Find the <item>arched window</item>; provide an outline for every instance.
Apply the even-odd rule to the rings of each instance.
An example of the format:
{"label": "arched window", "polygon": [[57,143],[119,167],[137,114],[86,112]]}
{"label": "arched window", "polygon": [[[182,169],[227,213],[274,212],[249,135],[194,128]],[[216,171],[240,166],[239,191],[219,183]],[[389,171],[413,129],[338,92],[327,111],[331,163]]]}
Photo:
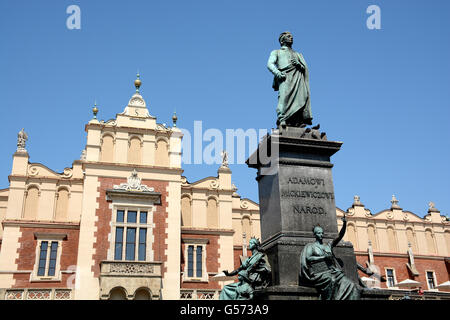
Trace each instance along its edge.
{"label": "arched window", "polygon": [[141,148],[141,141],[140,139],[136,137],[132,137],[129,142],[128,157],[128,163],[133,164],[141,164],[142,153]]}
{"label": "arched window", "polygon": [[425,232],[426,242],[427,244],[428,254],[432,254],[432,255],[436,254],[436,251],[434,239],[432,232],[430,229],[427,229]]}
{"label": "arched window", "polygon": [[26,193],[25,201],[24,218],[30,220],[34,220],[38,217],[37,216],[39,197],[39,190],[36,186],[33,186],[29,187]]}
{"label": "arched window", "polygon": [[245,232],[246,237],[246,241],[248,245],[248,243],[250,238],[252,237],[251,226],[250,218],[248,216],[244,216],[242,220],[242,231],[244,235]]}
{"label": "arched window", "polygon": [[388,239],[389,251],[392,252],[396,252],[398,251],[396,238],[395,231],[392,227],[388,227],[387,230]]}
{"label": "arched window", "polygon": [[134,300],[151,300],[151,296],[149,290],[145,288],[141,288],[137,289],[134,296]]}
{"label": "arched window", "polygon": [[59,189],[56,195],[57,199],[56,200],[56,205],[55,220],[60,221],[68,220],[67,219],[68,208],[69,196],[69,192],[66,188],[63,188]]}
{"label": "arched window", "polygon": [[208,228],[217,228],[218,226],[218,207],[216,199],[212,197],[208,199],[207,206],[207,224]]}
{"label": "arched window", "polygon": [[368,234],[368,238],[370,242],[371,240],[372,247],[375,252],[376,250],[377,252],[378,248],[376,233],[375,228],[373,225],[369,225],[367,229]]}
{"label": "arched window", "polygon": [[110,135],[106,135],[102,137],[101,154],[101,161],[108,162],[113,162],[114,160],[114,138]]}
{"label": "arched window", "polygon": [[113,288],[110,292],[109,300],[127,300],[127,296],[125,291],[123,288],[117,287],[115,288]]}
{"label": "arched window", "polygon": [[182,196],[181,201],[181,220],[182,218],[181,225],[184,226],[192,226],[192,214],[191,201],[189,197],[189,196],[184,195],[186,196]]}
{"label": "arched window", "polygon": [[357,238],[356,233],[356,229],[354,225],[353,224],[349,224],[347,228],[348,240],[352,243],[355,250],[359,249],[358,248]]}
{"label": "arched window", "polygon": [[168,144],[165,139],[159,139],[156,144],[155,161],[155,165],[160,166],[169,166]]}
{"label": "arched window", "polygon": [[406,230],[407,242],[411,244],[411,248],[413,252],[413,253],[417,253],[417,245],[414,233],[412,229],[411,228],[407,228]]}

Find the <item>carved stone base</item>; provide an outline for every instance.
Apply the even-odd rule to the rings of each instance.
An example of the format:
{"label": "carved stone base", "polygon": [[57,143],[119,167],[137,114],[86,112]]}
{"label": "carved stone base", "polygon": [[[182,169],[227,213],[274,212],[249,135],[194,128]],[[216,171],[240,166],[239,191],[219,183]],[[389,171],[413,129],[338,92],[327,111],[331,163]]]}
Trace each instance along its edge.
{"label": "carved stone base", "polygon": [[[303,249],[306,244],[314,241],[315,239],[291,235],[280,235],[279,237],[270,239],[261,244],[268,257],[272,270],[272,281],[273,285],[292,286],[303,285],[299,282],[300,262],[300,255]],[[341,262],[341,265],[346,276],[356,283],[359,281],[357,273],[357,269],[356,258],[352,244],[348,242],[341,241],[333,250],[337,259]],[[326,240],[331,242],[331,239]]]}
{"label": "carved stone base", "polygon": [[162,278],[161,273],[161,262],[142,262],[120,261],[102,261],[101,265],[100,286],[101,290],[100,295],[100,299],[109,299],[110,297],[111,290],[115,288],[120,288],[124,290],[126,295],[126,298],[130,300],[135,298],[136,289],[137,290],[142,288],[148,291],[151,299],[160,299],[161,281]]}
{"label": "carved stone base", "polygon": [[[319,295],[315,289],[310,287],[300,286],[273,286],[265,289],[254,292],[255,300],[319,300]],[[390,299],[392,295],[399,294],[398,290],[372,289],[363,289],[361,293],[361,300],[386,300]]]}

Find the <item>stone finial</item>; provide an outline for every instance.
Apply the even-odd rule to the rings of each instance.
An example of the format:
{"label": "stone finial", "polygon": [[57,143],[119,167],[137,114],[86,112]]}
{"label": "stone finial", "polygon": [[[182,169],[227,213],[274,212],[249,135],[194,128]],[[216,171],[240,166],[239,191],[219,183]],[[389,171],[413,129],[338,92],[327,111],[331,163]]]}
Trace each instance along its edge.
{"label": "stone finial", "polygon": [[80,160],[85,161],[86,159],[86,149],[83,149],[80,157]]}
{"label": "stone finial", "polygon": [[223,150],[221,153],[222,159],[222,163],[221,167],[229,168],[228,167],[228,154],[226,150]]}
{"label": "stone finial", "polygon": [[391,209],[401,209],[401,208],[398,204],[399,201],[396,199],[395,195],[392,195],[391,203],[392,205],[391,204]]}
{"label": "stone finial", "polygon": [[234,197],[239,197],[240,199],[240,196],[237,192],[238,188],[236,187],[234,183],[233,182],[231,188],[233,192],[232,195]]}
{"label": "stone finial", "polygon": [[352,206],[365,206],[361,203],[360,198],[357,194],[356,196],[355,194],[354,199]]}
{"label": "stone finial", "polygon": [[441,213],[440,212],[436,207],[435,209],[435,203],[430,201],[428,205],[429,206],[428,213],[435,212]]}
{"label": "stone finial", "polygon": [[25,131],[24,132],[24,128],[22,128],[22,130],[18,133],[17,144],[17,152],[27,152],[26,148],[25,150],[26,144],[27,139],[28,141],[28,137]]}

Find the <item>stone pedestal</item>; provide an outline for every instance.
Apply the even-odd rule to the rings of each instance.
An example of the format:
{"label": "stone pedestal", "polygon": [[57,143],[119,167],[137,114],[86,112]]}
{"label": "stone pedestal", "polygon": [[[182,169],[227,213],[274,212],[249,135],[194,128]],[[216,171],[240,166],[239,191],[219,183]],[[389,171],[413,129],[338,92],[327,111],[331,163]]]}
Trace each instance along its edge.
{"label": "stone pedestal", "polygon": [[[287,127],[275,130],[263,139],[256,150],[247,161],[248,166],[257,169],[261,225],[261,241],[263,248],[266,252],[273,271],[273,285],[285,287],[299,286],[300,254],[306,244],[315,241],[312,230],[314,226],[319,225],[324,229],[324,241],[329,242],[336,238],[338,233],[332,173],[333,165],[330,161],[330,157],[341,149],[342,142],[328,141],[325,134],[318,131],[304,128]],[[349,278],[357,281],[356,259],[351,244],[342,242],[335,248],[335,255],[344,262],[344,270]]]}
{"label": "stone pedestal", "polygon": [[[280,286],[275,286],[269,287],[263,290],[258,290],[254,292],[255,300],[319,300],[319,295],[315,289],[313,288],[301,286]],[[396,295],[400,298],[409,293],[407,292],[403,292],[399,294],[398,290],[374,289],[366,289],[366,288],[361,291],[361,300],[387,300]]]}

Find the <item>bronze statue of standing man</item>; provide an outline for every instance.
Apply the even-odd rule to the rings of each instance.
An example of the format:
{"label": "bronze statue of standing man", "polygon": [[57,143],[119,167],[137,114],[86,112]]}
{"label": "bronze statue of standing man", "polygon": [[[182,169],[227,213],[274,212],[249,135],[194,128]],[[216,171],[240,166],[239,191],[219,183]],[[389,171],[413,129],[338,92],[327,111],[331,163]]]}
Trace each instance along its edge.
{"label": "bronze statue of standing man", "polygon": [[279,92],[278,96],[277,115],[277,125],[286,126],[293,126],[297,127],[312,124],[312,117],[310,103],[309,72],[305,61],[302,55],[292,49],[293,37],[290,32],[283,32],[279,38],[281,48],[271,52],[268,62],[267,67],[274,74],[273,89]]}

